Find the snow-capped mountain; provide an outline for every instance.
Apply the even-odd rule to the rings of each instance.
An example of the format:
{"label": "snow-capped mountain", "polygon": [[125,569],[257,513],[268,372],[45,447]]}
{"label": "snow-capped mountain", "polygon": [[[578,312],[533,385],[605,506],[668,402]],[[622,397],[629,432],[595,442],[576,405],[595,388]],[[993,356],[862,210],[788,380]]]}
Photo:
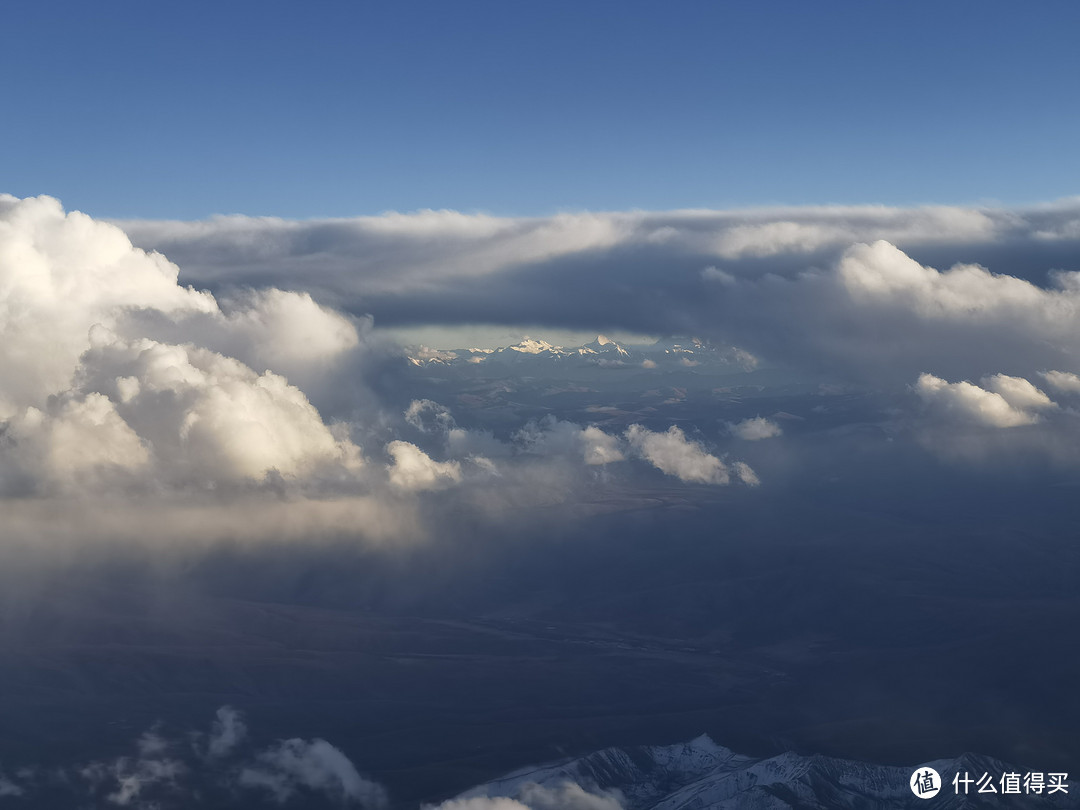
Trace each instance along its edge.
{"label": "snow-capped mountain", "polygon": [[412,349],[408,355],[410,362],[416,366],[492,363],[499,363],[519,365],[540,361],[544,363],[574,361],[585,364],[600,365],[612,361],[624,362],[633,359],[634,353],[606,337],[600,334],[594,341],[581,346],[568,348],[552,344],[544,340],[527,337],[513,345],[491,349],[472,348],[468,349],[438,350],[423,346]]}
{"label": "snow-capped mountain", "polygon": [[[801,756],[790,752],[768,758],[744,757],[702,736],[683,744],[606,749],[583,757],[519,770],[468,791],[458,798],[497,797],[526,798],[535,785],[550,789],[572,783],[608,800],[616,796],[624,810],[706,810],[734,808],[753,810],[854,810],[858,808],[1080,808],[1080,786],[1065,780],[1066,792],[1023,792],[1023,770],[981,755],[965,754],[955,759],[904,766],[889,766],[821,756]],[[940,792],[928,801],[914,794],[909,782],[916,767],[932,767],[940,776]],[[1020,794],[1003,794],[1002,775],[1020,774]],[[997,792],[979,793],[978,781],[986,773]],[[957,774],[972,779],[966,790],[962,781],[956,789],[952,781]]]}
{"label": "snow-capped mountain", "polygon": [[522,354],[535,355],[547,354],[556,355],[564,354],[565,350],[560,347],[551,344],[543,340],[539,340],[526,337],[526,338],[517,344],[497,350],[500,352],[517,352]]}
{"label": "snow-capped mountain", "polygon": [[597,354],[605,354],[609,353],[622,357],[630,357],[631,352],[612,340],[603,335],[598,335],[594,341],[585,344],[582,348]]}
{"label": "snow-capped mountain", "polygon": [[586,366],[654,369],[667,368],[717,367],[726,371],[748,370],[756,365],[756,359],[747,353],[734,347],[715,347],[695,338],[668,338],[647,346],[627,347],[603,335],[598,335],[594,340],[577,347],[562,347],[540,339],[526,338],[514,345],[492,349],[434,349],[423,346],[412,349],[408,355],[410,363],[417,366],[476,364],[500,364],[525,367],[531,370],[549,368],[554,364],[564,366]]}

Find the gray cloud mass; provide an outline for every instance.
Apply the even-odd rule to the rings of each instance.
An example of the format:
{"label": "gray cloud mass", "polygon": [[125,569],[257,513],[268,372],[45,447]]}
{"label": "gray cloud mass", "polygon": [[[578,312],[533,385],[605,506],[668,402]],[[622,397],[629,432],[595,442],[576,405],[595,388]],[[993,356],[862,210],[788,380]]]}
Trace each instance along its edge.
{"label": "gray cloud mass", "polygon": [[[1047,418],[1047,410],[1063,403],[1018,402],[1022,389],[1044,380],[1047,391],[1069,394],[1080,371],[1080,335],[1074,327],[1080,314],[1080,201],[1070,199],[1024,208],[843,206],[721,211],[569,213],[543,218],[514,219],[440,211],[306,222],[226,216],[199,222],[120,222],[136,244],[163,250],[182,264],[185,278],[217,290],[269,284],[310,292],[316,300],[353,313],[372,314],[377,325],[535,324],[552,328],[620,330],[661,336],[690,335],[735,348],[773,367],[791,368],[833,383],[867,386],[891,395],[921,436],[939,418],[978,429],[988,426],[1071,432],[1068,420]],[[761,423],[746,423],[732,433],[750,440],[774,434]],[[978,389],[980,380],[1012,380],[1012,398],[994,387]],[[1033,432],[1023,440],[1048,446]]]}
{"label": "gray cloud mass", "polygon": [[879,380],[909,383],[923,370],[963,377],[994,372],[1031,373],[1033,364],[1059,367],[1078,349],[1069,322],[1076,309],[1075,252],[1080,237],[1080,203],[1071,200],[1027,209],[837,207],[723,212],[708,211],[565,214],[548,218],[510,219],[436,211],[318,222],[226,217],[200,222],[121,222],[136,244],[162,250],[184,267],[185,278],[210,288],[273,284],[312,292],[316,298],[356,313],[372,313],[380,325],[444,323],[542,324],[585,329],[619,328],[649,334],[692,334],[726,340],[775,361],[805,363]]}
{"label": "gray cloud mass", "polygon": [[[546,425],[536,441],[498,439],[483,430],[458,428],[446,406],[419,400],[411,405],[383,398],[367,382],[390,379],[405,362],[402,350],[381,337],[369,316],[334,308],[326,263],[312,256],[298,277],[314,282],[310,290],[266,284],[242,271],[249,259],[265,270],[297,250],[316,250],[324,259],[342,248],[333,241],[352,225],[296,230],[286,223],[225,219],[196,229],[235,259],[238,275],[212,293],[181,278],[182,270],[161,253],[134,248],[122,229],[64,209],[56,199],[0,196],[0,404],[0,495],[6,499],[9,537],[137,537],[148,533],[190,541],[193,536],[261,537],[359,533],[371,538],[423,537],[416,499],[453,487],[475,502],[498,503],[501,491],[514,501],[548,502],[571,496],[574,480],[628,457],[617,436],[592,425]],[[575,217],[536,227],[460,215],[384,217],[365,226],[382,246],[371,273],[385,289],[433,289],[428,276],[447,239],[474,252],[456,270],[458,279],[489,278],[523,251],[537,261],[609,243],[610,225],[603,216],[584,227]],[[682,481],[728,483],[722,474],[685,476],[678,465],[657,463],[648,451],[640,456]],[[430,432],[424,420],[433,420],[442,446],[421,447],[407,437],[409,429]],[[401,264],[392,246],[418,239],[413,270]],[[289,235],[285,244],[262,229],[281,226]]]}
{"label": "gray cloud mass", "polygon": [[[53,515],[48,531],[71,535],[56,518],[68,514],[82,536],[139,534],[146,515],[175,514],[154,528],[159,533],[247,536],[356,532],[383,539],[425,534],[416,504],[448,490],[477,507],[572,500],[582,481],[627,474],[645,465],[687,485],[768,484],[758,469],[723,452],[725,439],[790,441],[775,423],[754,417],[724,426],[566,421],[555,412],[496,436],[488,428],[458,425],[454,403],[387,397],[404,356],[379,330],[384,325],[526,324],[699,337],[765,364],[841,385],[870,386],[893,398],[892,432],[954,457],[1025,443],[1061,463],[1074,443],[1071,413],[1080,369],[1080,273],[1072,264],[1080,238],[1080,203],[1068,201],[1026,209],[836,207],[735,212],[599,213],[520,219],[432,211],[345,220],[298,222],[230,216],[199,222],[98,222],[47,197],[23,199],[0,196],[0,359],[8,372],[0,383],[0,490],[7,500],[11,535],[35,533],[42,509]],[[938,430],[951,430],[949,442],[928,441]],[[986,429],[1009,433],[1009,438],[987,438]]]}

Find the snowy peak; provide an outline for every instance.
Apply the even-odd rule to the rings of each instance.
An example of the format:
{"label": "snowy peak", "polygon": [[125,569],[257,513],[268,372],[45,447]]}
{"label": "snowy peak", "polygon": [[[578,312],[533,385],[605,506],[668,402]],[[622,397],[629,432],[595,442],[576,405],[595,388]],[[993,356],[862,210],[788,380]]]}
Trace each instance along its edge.
{"label": "snowy peak", "polygon": [[701,339],[692,337],[671,337],[658,339],[652,346],[653,351],[662,352],[677,352],[692,353],[696,351],[708,350],[707,346]]}
{"label": "snowy peak", "polygon": [[560,354],[564,352],[562,348],[551,344],[543,340],[538,340],[527,337],[520,342],[512,346],[506,347],[505,351],[514,351],[522,353],[535,355],[547,352],[554,354]]}
{"label": "snowy peak", "polygon": [[628,357],[631,353],[615,342],[604,335],[599,334],[593,342],[585,344],[582,348],[587,349],[599,354],[613,354],[622,357]]}
{"label": "snowy peak", "polygon": [[901,766],[889,766],[817,755],[804,756],[790,752],[763,759],[740,755],[702,736],[683,744],[605,749],[582,757],[522,769],[464,793],[460,798],[489,797],[518,797],[535,785],[552,788],[571,782],[598,797],[619,796],[624,810],[711,810],[715,808],[758,808],[762,810],[855,810],[859,808],[915,808],[925,806],[909,787],[914,767],[927,765],[938,771],[943,783],[936,807],[953,809],[982,807],[1080,807],[1076,783],[1067,783],[1068,793],[990,797],[997,801],[988,804],[974,791],[965,796],[953,789],[953,775],[966,772],[978,778],[985,772],[999,778],[1003,773],[1023,771],[989,757],[966,754],[955,759]]}
{"label": "snowy peak", "polygon": [[557,370],[592,367],[596,368],[674,371],[683,373],[692,368],[697,373],[727,373],[753,370],[758,362],[754,356],[734,346],[718,347],[691,337],[665,338],[650,346],[628,349],[606,335],[598,334],[594,340],[577,347],[563,347],[538,338],[526,337],[515,344],[495,349],[478,348],[443,350],[422,346],[411,349],[407,356],[413,366],[448,366],[461,367],[479,364],[508,365],[525,370],[529,375],[553,373]]}

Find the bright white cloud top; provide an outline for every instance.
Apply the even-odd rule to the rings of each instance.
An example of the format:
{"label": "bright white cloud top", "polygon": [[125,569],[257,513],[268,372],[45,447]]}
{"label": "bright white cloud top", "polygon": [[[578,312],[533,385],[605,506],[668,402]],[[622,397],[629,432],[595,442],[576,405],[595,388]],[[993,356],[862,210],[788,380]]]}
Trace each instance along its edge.
{"label": "bright white cloud top", "polygon": [[[93,490],[120,484],[145,485],[149,478],[168,485],[202,488],[264,477],[271,472],[296,480],[327,469],[356,470],[361,463],[359,450],[343,433],[326,424],[301,390],[271,369],[258,373],[240,360],[197,344],[228,346],[272,369],[330,360],[358,343],[357,329],[345,318],[316,304],[306,295],[272,290],[251,296],[243,306],[225,313],[211,294],[177,284],[178,268],[160,255],[134,249],[120,230],[77,213],[66,214],[48,197],[22,201],[0,200],[0,278],[4,316],[0,328],[2,360],[7,371],[0,386],[0,401],[12,446],[6,447],[4,473],[41,488]],[[156,323],[174,338],[167,343],[141,334]]]}
{"label": "bright white cloud top", "polygon": [[[997,391],[988,390],[966,381],[951,383],[930,374],[922,374],[916,383],[915,390],[928,403],[938,406],[946,412],[967,418],[977,423],[991,427],[1004,428],[1035,424],[1038,420],[1037,415],[1010,402],[1008,397]],[[1018,378],[1006,378],[1016,382]],[[1018,383],[1027,383],[1020,379]]]}

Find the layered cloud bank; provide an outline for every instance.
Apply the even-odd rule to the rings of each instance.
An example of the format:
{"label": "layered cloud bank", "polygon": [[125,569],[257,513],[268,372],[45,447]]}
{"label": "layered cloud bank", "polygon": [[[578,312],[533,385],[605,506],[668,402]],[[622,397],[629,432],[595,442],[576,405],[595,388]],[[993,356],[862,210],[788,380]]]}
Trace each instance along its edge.
{"label": "layered cloud bank", "polygon": [[[308,292],[347,311],[373,313],[379,324],[530,324],[663,335],[692,335],[745,351],[769,365],[796,369],[824,380],[868,386],[895,397],[908,425],[931,429],[943,425],[1023,432],[1045,448],[1047,431],[1072,433],[1070,401],[1080,380],[1080,265],[1080,202],[1075,199],[1021,209],[942,207],[830,207],[722,212],[698,211],[564,214],[546,218],[517,219],[434,211],[312,222],[226,217],[200,222],[122,222],[137,244],[165,250],[184,265],[186,277],[219,290],[252,283],[271,283]],[[729,435],[752,441],[781,435],[775,422],[746,420],[729,428]],[[661,458],[658,441],[637,439],[619,452],[637,448],[637,457]],[[725,472],[698,466],[683,480],[722,481]],[[667,470],[690,469],[664,460]]]}
{"label": "layered cloud bank", "polygon": [[381,324],[434,323],[540,324],[588,329],[617,328],[644,334],[692,334],[729,341],[771,360],[807,364],[876,380],[909,383],[922,371],[971,378],[998,371],[1015,374],[1062,367],[1080,346],[1072,326],[1078,300],[1075,259],[1080,242],[1080,202],[1068,201],[1030,209],[840,207],[724,212],[566,214],[548,218],[510,219],[442,212],[306,222],[227,217],[201,222],[122,222],[137,245],[163,250],[185,268],[185,278],[216,288],[253,284],[301,289],[353,312],[373,313]]}
{"label": "layered cloud bank", "polygon": [[294,284],[301,265],[312,275],[303,283],[348,294],[373,296],[382,291],[420,290],[429,285],[476,276],[491,278],[511,268],[555,263],[566,257],[619,253],[625,258],[652,251],[674,259],[705,255],[715,260],[694,274],[719,283],[739,277],[727,263],[790,256],[833,255],[855,243],[882,240],[901,246],[980,253],[990,246],[1038,245],[1067,255],[1068,246],[1080,238],[1080,202],[1066,202],[1024,210],[935,207],[904,209],[875,206],[772,209],[727,212],[705,210],[563,214],[546,218],[506,218],[441,211],[310,221],[231,216],[196,222],[158,221],[125,221],[119,223],[138,245],[163,250],[203,283]]}
{"label": "layered cloud bank", "polygon": [[[475,483],[536,481],[537,469],[560,468],[563,478],[627,459],[631,447],[646,447],[628,432],[626,440],[593,427],[547,425],[510,441],[459,429],[443,406],[421,400],[406,408],[380,400],[364,387],[369,368],[395,353],[372,332],[371,319],[317,302],[307,290],[235,288],[224,297],[183,284],[180,268],[158,253],[135,248],[120,228],[63,209],[58,201],[45,197],[24,200],[0,196],[0,471],[0,495],[9,501],[10,528],[33,524],[43,498],[82,504],[83,512],[117,507],[167,514],[197,501],[201,514],[173,522],[180,534],[221,521],[217,512],[232,504],[255,503],[252,532],[268,530],[268,522],[291,531],[408,531],[409,511],[393,499]],[[635,455],[681,481],[720,484],[729,481],[723,462],[698,445],[676,442],[659,463],[656,450],[643,449]],[[417,426],[426,407],[441,421],[441,458],[396,434]],[[463,217],[453,221],[479,238],[490,232]],[[557,241],[557,230],[535,236],[534,251]],[[438,220],[425,226],[434,238],[446,229]],[[392,236],[400,226],[388,219],[385,231]],[[237,529],[226,520],[220,531],[233,535]],[[108,533],[116,528],[106,520],[97,531]],[[94,534],[93,519],[80,528]]]}
{"label": "layered cloud bank", "polygon": [[351,533],[391,536],[420,533],[416,500],[456,496],[484,508],[572,499],[582,482],[647,468],[685,485],[757,485],[759,473],[723,449],[786,446],[792,440],[772,417],[708,424],[578,423],[554,413],[495,435],[482,427],[462,428],[446,405],[423,398],[387,399],[368,384],[392,378],[403,361],[373,324],[525,323],[699,337],[823,382],[868,386],[895,399],[888,418],[928,449],[971,458],[983,448],[1026,443],[1062,462],[1073,442],[1074,399],[1080,388],[1080,273],[1071,265],[1080,245],[1080,203],[1069,202],[1027,210],[837,208],[763,211],[588,214],[521,220],[438,212],[316,222],[228,217],[197,223],[96,221],[47,198],[0,198],[0,493],[9,502],[10,527],[34,527],[50,498],[80,504],[83,533],[113,534],[122,521],[106,516],[118,502],[131,513],[172,514],[176,534]]}

